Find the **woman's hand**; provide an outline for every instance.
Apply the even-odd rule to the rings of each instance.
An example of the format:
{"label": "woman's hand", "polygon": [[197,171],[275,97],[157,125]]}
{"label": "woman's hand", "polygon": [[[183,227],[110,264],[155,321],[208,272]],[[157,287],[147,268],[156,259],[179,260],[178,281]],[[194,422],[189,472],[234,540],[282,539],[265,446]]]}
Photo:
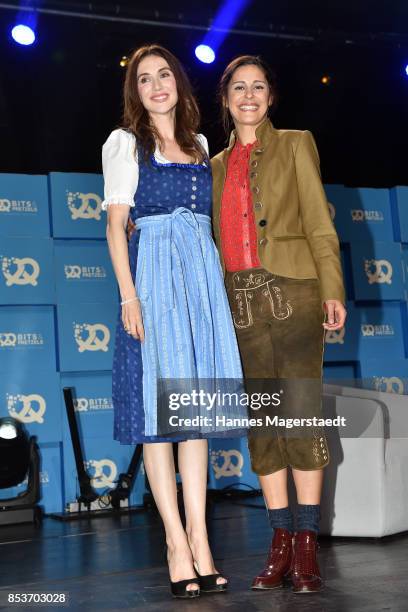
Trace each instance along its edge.
{"label": "woman's hand", "polygon": [[345,322],[346,316],[346,310],[343,304],[338,300],[326,300],[324,303],[324,308],[326,315],[326,322],[323,323],[323,327],[327,330],[338,330],[343,328]]}
{"label": "woman's hand", "polygon": [[137,298],[137,300],[122,305],[122,320],[125,331],[135,339],[139,339],[142,343],[144,340],[144,329],[142,317],[142,312],[140,302]]}

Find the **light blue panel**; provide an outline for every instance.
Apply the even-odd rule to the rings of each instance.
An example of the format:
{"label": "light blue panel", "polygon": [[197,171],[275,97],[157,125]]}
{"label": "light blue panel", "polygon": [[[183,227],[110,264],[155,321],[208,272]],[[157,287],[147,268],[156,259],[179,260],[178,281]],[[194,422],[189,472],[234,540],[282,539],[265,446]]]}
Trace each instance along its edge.
{"label": "light blue panel", "polygon": [[359,350],[358,361],[364,361],[369,358],[382,359],[390,357],[394,359],[405,358],[401,305],[389,303],[389,304],[384,303],[380,306],[364,307],[358,309],[360,317],[359,342]]}
{"label": "light blue panel", "polygon": [[326,333],[325,340],[325,351],[324,358],[326,362],[357,361],[363,361],[369,358],[376,358],[380,359],[387,355],[397,359],[405,358],[401,305],[397,303],[384,303],[380,306],[372,305],[357,306],[352,302],[348,302],[346,306],[347,310],[346,326],[343,330]]}
{"label": "light blue panel", "polygon": [[30,435],[36,435],[38,443],[59,442],[62,438],[62,430],[59,374],[51,370],[33,370],[29,373],[15,369],[1,369],[0,374],[0,417],[11,416],[22,422]]}
{"label": "light blue panel", "polygon": [[[45,514],[64,511],[62,494],[63,492],[61,454],[61,443],[57,444],[40,444],[39,448],[41,460],[40,469],[40,481],[41,485],[40,490],[41,497],[39,503]],[[16,487],[17,494],[23,492],[27,486],[28,479],[26,477],[25,481]]]}
{"label": "light blue panel", "polygon": [[349,247],[350,245],[343,243],[340,252],[341,263],[343,274],[343,280],[345,287],[346,300],[353,298],[353,288],[351,268]]}
{"label": "light blue panel", "polygon": [[55,255],[57,301],[61,303],[94,302],[113,301],[118,294],[116,280],[111,263],[107,243],[103,241],[60,241],[54,241]]}
{"label": "light blue panel", "polygon": [[405,302],[401,304],[401,314],[403,331],[405,346],[405,350],[404,357],[408,358],[408,302]]}
{"label": "light blue panel", "polygon": [[[120,473],[127,472],[130,461],[134,451],[134,445],[121,445],[108,436],[102,439],[87,438],[83,440],[83,453],[85,468],[92,479],[92,485],[97,493],[101,495],[115,488],[117,479]],[[65,503],[75,502],[79,489],[77,474],[71,442],[67,440],[63,444],[64,463]],[[144,475],[142,471],[138,476],[138,481],[132,501],[136,504],[142,503],[142,497],[144,490]]]}
{"label": "light blue panel", "polygon": [[52,306],[0,306],[0,369],[11,368],[28,374],[34,368],[56,370],[55,332],[54,327],[54,310]]}
{"label": "light blue panel", "polygon": [[65,372],[111,370],[112,366],[114,338],[116,323],[118,315],[118,305],[113,303],[79,303],[59,305],[57,309],[58,320],[60,371]]}
{"label": "light blue panel", "polygon": [[146,480],[145,479],[145,471],[143,461],[142,461],[133,486],[132,491],[130,498],[130,504],[133,506],[143,506],[143,498],[147,490],[145,484]]}
{"label": "light blue panel", "polygon": [[335,380],[339,384],[345,384],[352,381],[356,377],[354,364],[324,364],[323,371],[323,382],[326,383]]}
{"label": "light blue panel", "polygon": [[395,229],[396,239],[402,242],[408,242],[408,186],[398,186],[390,189],[390,194],[391,202],[394,213]]}
{"label": "light blue panel", "polygon": [[408,244],[403,244],[402,247],[401,255],[402,259],[403,277],[404,291],[404,299],[408,301]]}
{"label": "light blue panel", "polygon": [[404,300],[404,293],[402,275],[402,259],[401,244],[393,242],[358,242],[351,244],[351,251],[354,291],[354,300]]}
{"label": "light blue panel", "polygon": [[78,425],[82,436],[88,438],[104,438],[110,435],[113,437],[113,423],[112,386],[111,372],[97,372],[93,373],[83,372],[78,373],[64,374],[61,375],[61,390],[63,418],[63,440],[70,439],[70,433],[62,391],[63,387],[73,387],[75,391],[74,395],[75,399],[74,401]]}
{"label": "light blue panel", "polygon": [[381,391],[408,395],[408,359],[393,359],[391,355],[386,358],[368,359],[360,364],[360,368],[361,378],[363,378],[365,387]]}
{"label": "light blue panel", "polygon": [[0,174],[0,235],[7,236],[27,236],[50,237],[50,227],[47,176],[18,174]]}
{"label": "light blue panel", "polygon": [[49,177],[50,196],[52,209],[53,236],[60,238],[104,238],[106,231],[106,219],[100,206],[103,200],[103,176],[99,174],[87,174],[50,172]]}
{"label": "light blue panel", "polygon": [[19,491],[16,487],[9,487],[11,488],[0,489],[0,501],[3,499],[12,498],[16,497]]}
{"label": "light blue panel", "polygon": [[39,238],[3,237],[0,242],[0,304],[53,304],[55,300],[55,290],[53,249],[52,238]]}
{"label": "light blue panel", "polygon": [[330,204],[331,212],[340,240],[344,242],[379,240],[394,241],[391,207],[388,189],[358,188],[348,188],[341,185],[325,185],[326,196]]}
{"label": "light blue panel", "polygon": [[357,360],[358,350],[358,328],[359,314],[355,307],[354,302],[348,301],[346,303],[347,315],[346,324],[343,330],[326,332],[325,336],[324,355],[324,362],[332,362],[353,361]]}
{"label": "light blue panel", "polygon": [[209,441],[209,480],[208,487],[214,489],[220,489],[232,485],[247,485],[240,487],[245,490],[255,489],[259,489],[260,487],[256,474],[251,469],[250,460],[246,437],[240,438],[228,439],[214,438]]}

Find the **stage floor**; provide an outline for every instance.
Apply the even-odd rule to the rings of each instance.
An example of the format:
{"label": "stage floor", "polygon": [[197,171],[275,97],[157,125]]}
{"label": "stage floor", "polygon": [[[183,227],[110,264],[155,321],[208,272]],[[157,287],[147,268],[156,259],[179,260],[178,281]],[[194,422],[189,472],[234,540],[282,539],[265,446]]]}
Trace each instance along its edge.
{"label": "stage floor", "polygon": [[[192,601],[172,599],[170,594],[162,528],[157,514],[151,510],[116,518],[102,518],[63,523],[46,517],[40,530],[30,526],[0,527],[0,594],[4,600],[4,592],[15,591],[69,592],[71,609],[92,610],[159,610],[165,606],[167,610],[258,610],[301,611],[313,608],[313,612],[371,612],[383,610],[407,612],[408,606],[408,533],[378,539],[320,537],[319,557],[321,570],[326,582],[325,590],[317,594],[294,595],[289,587],[267,592],[254,592],[249,589],[252,577],[263,567],[270,536],[265,509],[243,506],[241,502],[220,501],[211,506],[209,524],[210,536],[217,567],[230,577],[230,591],[224,594],[208,594]],[[248,502],[261,505],[261,499]],[[0,606],[1,609],[11,610],[16,608]],[[26,606],[18,609],[36,609]]]}

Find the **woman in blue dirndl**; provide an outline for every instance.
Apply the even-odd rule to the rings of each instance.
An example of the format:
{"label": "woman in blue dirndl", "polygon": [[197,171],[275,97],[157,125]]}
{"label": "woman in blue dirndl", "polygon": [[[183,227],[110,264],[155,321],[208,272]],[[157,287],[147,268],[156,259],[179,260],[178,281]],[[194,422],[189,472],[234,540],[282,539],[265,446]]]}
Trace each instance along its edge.
{"label": "woman in blue dirndl", "polygon": [[[179,597],[199,596],[200,591],[223,591],[228,581],[216,571],[208,542],[205,518],[205,507],[208,455],[207,438],[219,436],[235,437],[246,433],[239,424],[245,414],[243,406],[217,403],[211,413],[206,406],[195,405],[195,425],[180,423],[179,409],[162,408],[162,390],[167,391],[166,380],[173,389],[191,389],[192,380],[214,390],[214,381],[227,381],[226,385],[239,390],[242,377],[240,358],[217,251],[211,235],[211,205],[212,179],[205,136],[195,133],[200,117],[187,77],[177,59],[162,47],[155,45],[136,50],[128,64],[124,89],[124,127],[113,131],[103,146],[103,166],[105,185],[103,208],[108,210],[107,236],[110,253],[121,295],[121,308],[116,332],[112,379],[114,414],[114,438],[124,444],[143,443],[144,464],[155,501],[164,523],[172,594]],[[172,442],[178,442],[178,461],[183,487],[186,527],[184,531],[178,509]]]}

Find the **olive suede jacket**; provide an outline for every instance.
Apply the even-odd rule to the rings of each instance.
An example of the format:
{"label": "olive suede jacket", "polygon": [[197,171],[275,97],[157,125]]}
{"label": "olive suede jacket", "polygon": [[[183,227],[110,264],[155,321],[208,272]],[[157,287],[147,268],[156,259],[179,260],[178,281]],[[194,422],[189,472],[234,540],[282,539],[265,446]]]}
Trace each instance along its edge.
{"label": "olive suede jacket", "polygon": [[[256,129],[256,136],[259,146],[252,149],[250,160],[250,186],[253,197],[259,259],[264,268],[277,275],[301,279],[318,278],[322,302],[335,298],[345,304],[345,293],[341,265],[338,237],[331,218],[321,179],[318,151],[311,131],[275,129],[268,118]],[[225,269],[221,250],[220,229],[220,213],[222,193],[225,181],[228,157],[235,143],[236,136],[235,129],[231,134],[229,146],[211,160],[213,176],[213,230],[224,273]]]}

